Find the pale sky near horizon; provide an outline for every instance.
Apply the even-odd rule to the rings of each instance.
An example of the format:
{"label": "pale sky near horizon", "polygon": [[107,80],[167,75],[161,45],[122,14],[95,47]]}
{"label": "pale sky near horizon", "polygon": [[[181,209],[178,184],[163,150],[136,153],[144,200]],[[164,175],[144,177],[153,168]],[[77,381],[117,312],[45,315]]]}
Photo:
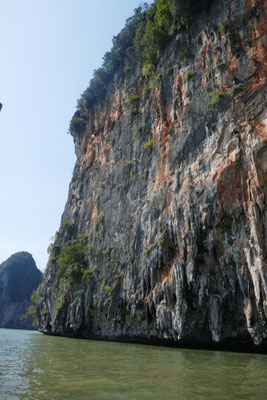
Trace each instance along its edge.
{"label": "pale sky near horizon", "polygon": [[77,100],[88,85],[94,69],[101,67],[103,54],[111,48],[113,36],[119,33],[125,24],[125,20],[133,14],[133,10],[140,5],[141,0],[103,0],[98,2],[90,0],[0,0],[1,9],[0,20],[1,53],[0,94],[0,102],[4,104],[0,116],[0,185],[1,189],[0,208],[0,263],[14,253],[20,251],[29,251],[33,256],[39,269],[44,270],[48,259],[47,250],[51,237],[58,230],[62,213],[64,209],[75,160],[74,146],[71,136],[67,134],[69,122],[76,108]]}

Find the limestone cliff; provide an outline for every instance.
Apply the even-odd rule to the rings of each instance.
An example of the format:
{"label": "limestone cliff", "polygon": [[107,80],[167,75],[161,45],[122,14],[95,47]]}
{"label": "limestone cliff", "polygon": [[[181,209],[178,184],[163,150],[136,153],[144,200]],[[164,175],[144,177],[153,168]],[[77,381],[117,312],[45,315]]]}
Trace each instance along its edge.
{"label": "limestone cliff", "polygon": [[41,272],[37,268],[35,262],[31,254],[27,252],[17,252],[0,265],[0,328],[29,329],[33,329],[32,325],[33,319],[29,314],[28,311],[29,306],[32,305],[31,296],[33,292],[41,282],[42,276]]}
{"label": "limestone cliff", "polygon": [[[267,192],[266,81],[267,65],[266,0],[213,0],[207,12],[200,13],[189,30],[178,33],[166,46],[156,70],[156,79],[152,83],[142,75],[138,61],[128,67],[127,58],[109,85],[105,100],[93,106],[85,129],[74,137],[77,160],[60,229],[51,250],[51,255],[39,293],[37,308],[39,328],[44,333],[92,338],[192,345],[233,344],[267,349],[267,262],[266,239],[267,219],[266,198]],[[72,269],[66,269],[67,260],[72,260]],[[70,256],[71,250],[78,250],[75,257]],[[84,253],[77,262],[79,251]]]}

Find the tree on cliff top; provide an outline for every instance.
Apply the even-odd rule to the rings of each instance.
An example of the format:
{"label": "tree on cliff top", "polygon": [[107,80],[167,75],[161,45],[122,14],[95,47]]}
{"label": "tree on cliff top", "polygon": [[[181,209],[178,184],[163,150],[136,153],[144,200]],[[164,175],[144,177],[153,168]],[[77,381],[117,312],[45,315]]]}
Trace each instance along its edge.
{"label": "tree on cliff top", "polygon": [[143,75],[148,76],[154,72],[159,59],[166,44],[174,35],[179,29],[188,29],[191,21],[200,10],[205,9],[209,6],[211,0],[156,0],[150,6],[146,3],[134,10],[134,15],[130,18],[126,20],[126,25],[118,35],[112,38],[113,46],[111,50],[104,55],[102,66],[95,71],[88,87],[83,93],[77,104],[77,110],[74,114],[70,124],[69,130],[72,135],[83,133],[89,117],[89,111],[94,105],[105,97],[108,86],[117,70],[125,65],[125,60],[134,54],[140,61],[143,65]]}

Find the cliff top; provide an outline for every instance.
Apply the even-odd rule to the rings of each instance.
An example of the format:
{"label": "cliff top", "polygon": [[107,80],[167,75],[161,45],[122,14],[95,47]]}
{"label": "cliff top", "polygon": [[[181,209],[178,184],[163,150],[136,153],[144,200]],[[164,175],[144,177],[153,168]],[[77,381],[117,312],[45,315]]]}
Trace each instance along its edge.
{"label": "cliff top", "polygon": [[188,30],[193,20],[200,12],[204,11],[210,6],[211,0],[155,0],[150,6],[146,3],[134,10],[134,15],[126,20],[125,26],[120,33],[112,38],[113,46],[111,50],[105,53],[102,66],[94,71],[94,75],[88,87],[83,93],[77,104],[77,110],[74,114],[71,120],[69,129],[70,133],[74,136],[83,132],[89,117],[89,112],[92,107],[104,99],[109,86],[116,72],[121,70],[121,73],[125,75],[131,72],[131,70],[137,59],[142,65],[142,75],[147,78],[151,78],[155,77],[157,64],[162,54],[167,42],[173,38],[179,31]]}
{"label": "cliff top", "polygon": [[33,268],[37,268],[34,260],[31,254],[25,251],[23,251],[15,253],[2,263],[0,265],[0,274],[4,269],[12,267],[15,265],[20,266],[22,269],[25,265],[29,265],[35,267]]}

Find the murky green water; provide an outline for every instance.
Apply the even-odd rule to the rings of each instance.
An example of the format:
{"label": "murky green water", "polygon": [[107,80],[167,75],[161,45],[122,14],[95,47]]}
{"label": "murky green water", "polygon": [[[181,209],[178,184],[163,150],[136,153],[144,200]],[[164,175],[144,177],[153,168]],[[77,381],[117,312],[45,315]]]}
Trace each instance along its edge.
{"label": "murky green water", "polygon": [[126,344],[89,341],[45,336],[35,332],[0,329],[0,400],[30,400],[34,399],[61,400],[118,400],[122,399],[129,400],[156,400],[223,399],[227,400],[236,399],[240,400],[249,399],[265,400],[267,396],[267,356],[196,350],[185,350]]}

